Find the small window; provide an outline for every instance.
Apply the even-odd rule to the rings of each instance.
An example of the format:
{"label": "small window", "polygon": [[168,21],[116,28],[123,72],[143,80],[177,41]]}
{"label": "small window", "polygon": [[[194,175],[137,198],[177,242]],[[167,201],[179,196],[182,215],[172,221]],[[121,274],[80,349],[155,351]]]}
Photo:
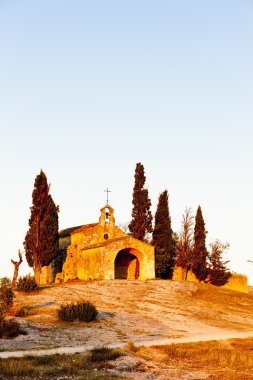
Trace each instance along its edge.
{"label": "small window", "polygon": [[104,234],[104,239],[107,240],[108,240],[108,234]]}

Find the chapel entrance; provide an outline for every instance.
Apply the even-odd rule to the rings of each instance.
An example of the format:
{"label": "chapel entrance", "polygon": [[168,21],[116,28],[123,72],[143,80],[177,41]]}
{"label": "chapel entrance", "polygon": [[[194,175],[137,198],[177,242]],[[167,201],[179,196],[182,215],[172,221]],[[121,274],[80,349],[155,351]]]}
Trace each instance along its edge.
{"label": "chapel entrance", "polygon": [[126,279],[131,280],[138,279],[139,275],[139,262],[138,258],[134,254],[130,253],[130,249],[124,249],[120,251],[119,251],[115,259],[114,265],[115,275],[115,279]]}

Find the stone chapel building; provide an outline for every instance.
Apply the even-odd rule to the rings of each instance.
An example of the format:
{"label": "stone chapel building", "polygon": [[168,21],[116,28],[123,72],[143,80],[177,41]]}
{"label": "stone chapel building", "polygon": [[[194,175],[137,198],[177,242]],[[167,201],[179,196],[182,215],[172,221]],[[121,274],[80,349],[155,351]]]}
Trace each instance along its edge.
{"label": "stone chapel building", "polygon": [[115,225],[114,211],[112,207],[108,204],[100,210],[101,212],[99,222],[71,228],[59,231],[59,253],[49,266],[42,268],[40,284],[59,283],[75,279],[86,280],[91,280],[138,279],[142,280],[155,278],[155,270],[154,247],[148,244],[138,240],[128,235]]}

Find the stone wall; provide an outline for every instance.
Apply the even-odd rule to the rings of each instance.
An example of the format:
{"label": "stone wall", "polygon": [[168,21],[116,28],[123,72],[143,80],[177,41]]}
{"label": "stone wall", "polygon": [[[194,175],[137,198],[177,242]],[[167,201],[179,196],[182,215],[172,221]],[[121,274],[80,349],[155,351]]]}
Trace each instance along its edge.
{"label": "stone wall", "polygon": [[50,284],[51,280],[51,266],[49,265],[50,266],[46,266],[42,267],[40,277],[40,285],[43,285]]}
{"label": "stone wall", "polygon": [[241,274],[233,273],[232,274],[232,275],[228,281],[227,284],[224,285],[224,289],[225,288],[241,292],[248,293],[248,281],[247,276]]}
{"label": "stone wall", "polygon": [[[224,288],[233,290],[245,293],[248,293],[248,281],[246,276],[241,274],[233,273],[229,280],[227,284],[223,286]],[[175,267],[173,274],[173,280],[179,281],[183,281],[185,279],[186,271],[181,267]],[[187,274],[187,281],[197,282],[198,283],[199,281],[191,270],[189,270]]]}

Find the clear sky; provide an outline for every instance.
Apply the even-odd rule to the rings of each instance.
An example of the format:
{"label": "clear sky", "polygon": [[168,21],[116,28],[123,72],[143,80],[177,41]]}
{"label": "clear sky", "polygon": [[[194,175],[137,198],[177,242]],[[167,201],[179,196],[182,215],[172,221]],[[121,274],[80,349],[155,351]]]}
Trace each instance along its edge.
{"label": "clear sky", "polygon": [[[134,170],[137,162],[143,162],[154,214],[159,193],[168,188],[173,231],[178,231],[185,207],[192,207],[195,215],[197,206],[201,205],[208,232],[208,243],[217,238],[230,244],[230,249],[226,255],[232,270],[247,275],[253,285],[253,265],[246,261],[253,258],[253,179],[251,166],[253,162],[253,2],[249,0],[163,0],[53,0],[0,0],[0,168],[1,176],[0,199],[0,229],[1,233],[0,276],[11,276],[13,269],[9,259],[16,259],[18,248],[22,250],[30,213],[31,196],[36,175],[43,169],[51,185],[51,193],[56,204],[60,206],[59,223],[61,228],[98,221],[99,209],[106,203],[104,190],[107,186],[111,189],[110,202],[115,209],[116,222],[125,223],[130,221]],[[20,273],[26,273],[27,267],[22,264]]]}

